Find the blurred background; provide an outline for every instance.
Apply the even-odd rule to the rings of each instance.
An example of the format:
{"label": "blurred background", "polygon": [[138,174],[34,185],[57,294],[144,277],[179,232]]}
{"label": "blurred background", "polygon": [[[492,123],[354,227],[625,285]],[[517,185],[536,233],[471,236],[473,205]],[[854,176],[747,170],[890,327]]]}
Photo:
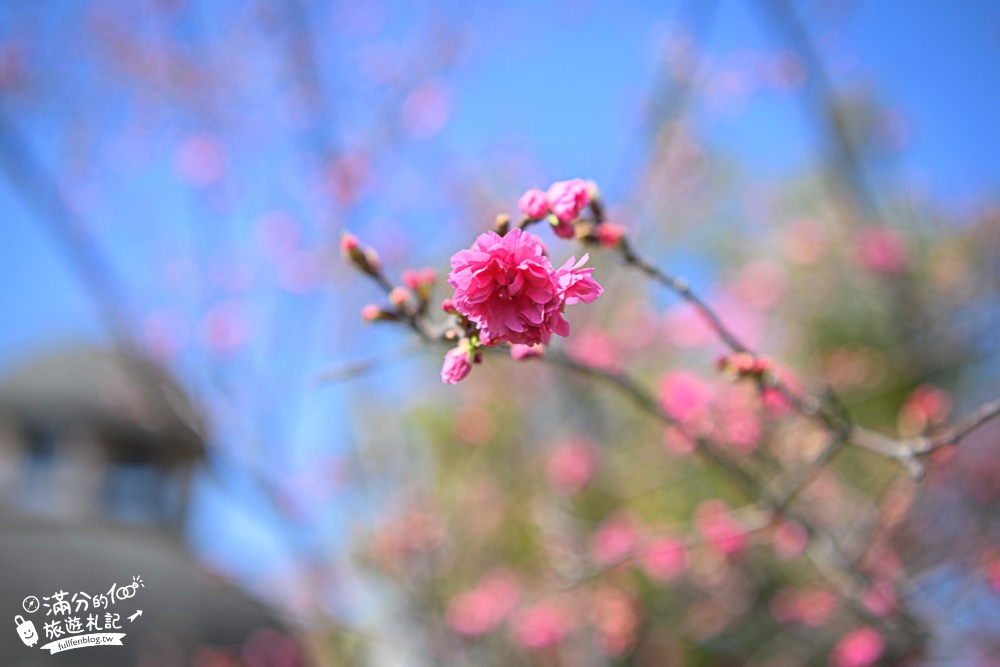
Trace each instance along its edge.
{"label": "blurred background", "polygon": [[[795,387],[836,394],[853,421],[897,437],[918,435],[996,396],[1000,145],[1000,8],[988,1],[756,0],[507,2],[146,0],[0,4],[0,277],[4,285],[0,334],[0,604],[18,615],[23,596],[94,589],[143,575],[146,612],[125,646],[72,651],[79,664],[197,665],[731,665],[1000,664],[1000,478],[995,429],[983,428],[915,485],[897,465],[849,449],[803,492],[804,511],[830,536],[841,530],[876,608],[858,613],[800,554],[795,527],[716,551],[683,537],[749,500],[620,396],[552,367],[493,360],[456,388],[440,385],[441,350],[423,346],[401,327],[362,324],[359,309],[383,296],[339,257],[338,237],[348,229],[376,249],[393,281],[407,268],[433,267],[443,300],[449,257],[515,207],[524,190],[579,176],[597,183],[610,216],[657,265],[688,280],[750,345],[772,356]],[[678,300],[591,248],[605,295],[589,312],[573,313],[565,353],[602,369],[630,369],[668,406],[673,392],[703,396],[705,428],[734,459],[781,467],[819,450],[823,433],[719,377],[712,364],[724,348]],[[14,643],[13,629],[4,636],[17,665],[46,665],[47,654]],[[541,231],[555,261],[582,252]],[[589,572],[587,564],[614,565],[633,553],[636,566]],[[685,559],[668,548],[667,536],[690,549]]]}

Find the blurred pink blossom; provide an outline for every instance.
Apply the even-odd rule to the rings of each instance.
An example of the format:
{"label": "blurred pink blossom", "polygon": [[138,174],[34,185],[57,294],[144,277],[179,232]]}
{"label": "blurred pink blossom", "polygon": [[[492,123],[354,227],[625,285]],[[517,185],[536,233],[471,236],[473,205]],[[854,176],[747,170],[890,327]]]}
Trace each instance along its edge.
{"label": "blurred pink blossom", "polygon": [[797,556],[802,553],[808,544],[809,534],[805,527],[795,521],[787,520],[781,523],[775,531],[772,540],[773,548],[780,559],[788,560]]}
{"label": "blurred pink blossom", "polygon": [[469,359],[469,349],[464,344],[450,350],[446,353],[441,372],[441,378],[443,382],[450,384],[456,384],[463,379],[468,376],[471,370],[471,363]]}
{"label": "blurred pink blossom", "polygon": [[687,560],[685,547],[683,543],[670,537],[661,537],[654,540],[644,549],[642,559],[642,566],[647,575],[661,582],[672,581],[686,570]]}
{"label": "blurred pink blossom", "polygon": [[595,233],[597,239],[606,249],[614,249],[625,235],[625,229],[620,225],[606,222],[597,226]]}
{"label": "blurred pink blossom", "polygon": [[520,595],[520,589],[513,576],[504,572],[495,572],[482,579],[474,589],[456,596],[449,601],[445,616],[448,625],[457,633],[469,636],[482,635],[496,628],[509,614],[515,605]]}
{"label": "blurred pink blossom", "polygon": [[867,667],[875,663],[882,655],[885,649],[885,641],[881,634],[873,628],[867,626],[863,626],[852,631],[843,637],[833,649],[830,660],[831,667]]}
{"label": "blurred pink blossom", "polygon": [[698,530],[707,542],[720,553],[728,556],[741,552],[745,545],[747,537],[745,528],[732,516],[728,506],[724,501],[716,499],[708,499],[699,504],[694,513],[694,520]]}
{"label": "blurred pink blossom", "polygon": [[435,80],[431,80],[418,85],[407,97],[404,101],[401,110],[403,127],[411,136],[422,139],[427,139],[439,133],[444,127],[451,116],[452,108],[452,100],[449,92],[442,82]]}
{"label": "blurred pink blossom", "polygon": [[615,588],[603,587],[597,591],[592,602],[591,619],[595,626],[595,642],[599,651],[605,655],[613,657],[622,654],[634,642],[639,619],[635,601],[625,592]]}
{"label": "blurred pink blossom", "polygon": [[591,443],[581,440],[570,440],[560,444],[550,458],[546,467],[547,478],[550,484],[559,492],[566,495],[576,494],[584,488],[593,475],[597,465],[597,450]]}
{"label": "blurred pink blossom", "polygon": [[660,404],[665,412],[672,418],[682,423],[692,423],[697,422],[707,417],[713,396],[712,386],[705,380],[689,371],[683,370],[669,371],[661,380],[659,398]]}
{"label": "blurred pink blossom", "polygon": [[883,578],[875,578],[870,585],[864,592],[861,597],[861,602],[867,610],[877,617],[883,617],[889,615],[895,608],[897,600],[896,592],[895,588],[891,582]]}
{"label": "blurred pink blossom", "polygon": [[603,522],[593,535],[591,542],[591,557],[594,563],[599,566],[607,566],[620,562],[632,553],[637,541],[637,535],[631,520],[624,515],[615,515]]}
{"label": "blurred pink blossom", "polygon": [[568,613],[562,608],[550,603],[540,603],[517,612],[512,622],[511,629],[514,641],[521,647],[533,650],[538,650],[556,645],[563,641],[573,628],[573,622]]}
{"label": "blurred pink blossom", "polygon": [[855,249],[858,260],[862,266],[876,273],[887,274],[900,273],[906,269],[909,257],[906,241],[903,235],[898,231],[883,227],[877,227],[861,230],[855,240]]}
{"label": "blurred pink blossom", "polygon": [[596,369],[615,372],[621,370],[623,366],[622,360],[616,344],[608,334],[600,329],[590,326],[577,333],[567,342],[566,353],[574,360]]}
{"label": "blurred pink blossom", "polygon": [[695,450],[697,444],[694,438],[687,434],[680,428],[672,426],[665,429],[663,437],[664,448],[670,453],[676,456],[681,456],[689,454]]}

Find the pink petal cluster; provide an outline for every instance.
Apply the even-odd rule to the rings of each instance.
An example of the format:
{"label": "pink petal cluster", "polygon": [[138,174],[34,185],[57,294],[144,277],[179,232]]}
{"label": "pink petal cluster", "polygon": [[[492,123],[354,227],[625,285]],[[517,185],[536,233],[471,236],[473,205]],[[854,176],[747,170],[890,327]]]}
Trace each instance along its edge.
{"label": "pink petal cluster", "polygon": [[505,573],[495,573],[486,577],[473,589],[452,598],[447,607],[446,618],[448,625],[457,633],[468,636],[482,635],[496,628],[512,610],[520,596],[520,589],[513,577]]}
{"label": "pink petal cluster", "polygon": [[546,194],[550,211],[563,223],[570,222],[578,217],[580,213],[590,203],[590,198],[586,183],[580,179],[556,182],[551,185]]}
{"label": "pink petal cluster", "polygon": [[479,326],[481,343],[489,347],[504,342],[528,345],[549,342],[553,333],[563,336],[569,335],[569,326],[562,314],[565,307],[579,302],[592,303],[604,290],[591,276],[592,268],[581,268],[589,257],[585,256],[577,263],[573,257],[558,269],[554,269],[538,240],[518,228],[503,236],[491,231],[480,235],[470,249],[460,251],[451,258],[452,271],[448,276],[448,282],[455,290],[453,308]]}
{"label": "pink petal cluster", "polygon": [[545,193],[537,189],[531,189],[523,194],[518,203],[519,210],[526,216],[531,219],[538,219],[543,217],[548,213],[549,209],[548,201]]}

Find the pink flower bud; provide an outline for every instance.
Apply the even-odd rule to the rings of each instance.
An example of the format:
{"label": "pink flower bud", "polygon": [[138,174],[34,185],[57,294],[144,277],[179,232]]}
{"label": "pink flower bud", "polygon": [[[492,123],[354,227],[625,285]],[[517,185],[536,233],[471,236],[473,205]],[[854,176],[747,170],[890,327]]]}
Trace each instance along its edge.
{"label": "pink flower bud", "polygon": [[569,240],[575,238],[576,232],[575,227],[571,221],[566,221],[560,220],[554,217],[550,217],[550,221],[557,237]]}
{"label": "pink flower bud", "polygon": [[614,249],[619,243],[624,236],[625,232],[624,228],[619,225],[611,223],[603,223],[596,227],[595,235],[598,241],[607,249]]}
{"label": "pink flower bud", "polygon": [[395,306],[400,308],[406,305],[410,298],[410,293],[405,287],[396,287],[389,293],[389,301]]}
{"label": "pink flower bud", "polygon": [[545,193],[537,189],[531,189],[524,193],[521,197],[518,203],[519,210],[526,216],[531,219],[539,219],[545,216],[548,212],[548,204]]}
{"label": "pink flower bud", "polygon": [[441,378],[443,382],[450,384],[456,384],[467,376],[471,370],[471,364],[469,358],[469,349],[467,345],[461,345],[447,352],[445,358],[441,372]]}
{"label": "pink flower bud", "polygon": [[885,649],[885,640],[877,630],[867,626],[863,626],[852,631],[842,638],[833,649],[830,660],[831,667],[867,667],[875,663],[882,655]]}
{"label": "pink flower bud", "polygon": [[441,308],[444,312],[452,314],[456,313],[456,312],[452,298],[447,298],[442,301]]}
{"label": "pink flower bud", "polygon": [[373,322],[377,320],[381,314],[381,310],[376,304],[368,304],[362,307],[361,312],[362,319],[367,322]]}
{"label": "pink flower bud", "polygon": [[550,211],[562,222],[570,222],[578,217],[580,213],[589,203],[590,198],[586,183],[580,179],[557,182],[551,185],[546,194]]}
{"label": "pink flower bud", "polygon": [[350,233],[345,232],[341,234],[340,243],[340,250],[345,256],[349,256],[353,251],[359,248],[359,242],[356,236]]}

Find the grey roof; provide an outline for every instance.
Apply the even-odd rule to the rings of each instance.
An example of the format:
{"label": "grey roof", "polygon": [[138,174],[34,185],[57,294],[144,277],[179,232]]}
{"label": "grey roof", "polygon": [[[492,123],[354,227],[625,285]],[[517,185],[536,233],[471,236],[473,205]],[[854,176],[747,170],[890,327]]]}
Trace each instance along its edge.
{"label": "grey roof", "polygon": [[[188,666],[199,646],[243,647],[253,635],[277,637],[286,658],[293,641],[276,615],[226,582],[202,570],[179,543],[158,531],[103,523],[71,523],[3,513],[0,517],[0,612],[7,616],[9,628],[0,632],[0,653],[4,667],[121,667],[145,664]],[[88,646],[53,655],[39,648],[53,639],[46,638],[42,624],[53,619],[44,607],[29,615],[21,605],[27,595],[42,599],[58,591],[67,591],[66,601],[77,593],[106,593],[112,584],[127,586],[137,574],[144,583],[130,600],[116,602],[108,611],[120,614],[119,621],[126,635],[121,646]],[[33,622],[40,637],[37,646],[25,647],[16,632],[14,617],[19,614]],[[301,656],[291,661],[260,661],[261,667],[293,667],[306,664]],[[131,623],[127,618],[139,608],[144,612]]]}
{"label": "grey roof", "polygon": [[202,419],[177,382],[160,366],[148,359],[97,348],[78,346],[34,357],[16,366],[0,383],[0,415],[28,429],[57,429],[68,426],[83,425],[100,430],[109,443],[152,451],[166,464],[200,458],[204,452],[205,433]]}

